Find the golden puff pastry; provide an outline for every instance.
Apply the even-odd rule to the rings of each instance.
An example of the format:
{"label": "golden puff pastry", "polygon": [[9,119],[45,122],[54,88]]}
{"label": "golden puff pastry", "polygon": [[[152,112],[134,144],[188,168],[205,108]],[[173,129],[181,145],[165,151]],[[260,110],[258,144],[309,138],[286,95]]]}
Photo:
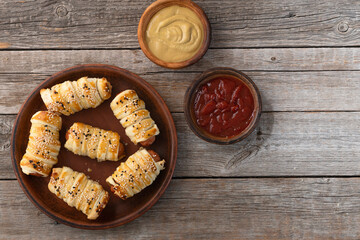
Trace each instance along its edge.
{"label": "golden puff pastry", "polygon": [[134,144],[140,143],[143,146],[150,146],[155,140],[155,136],[159,134],[159,130],[153,119],[151,117],[149,111],[145,109],[145,104],[143,100],[139,99],[137,93],[133,90],[125,90],[117,95],[111,103],[110,106],[116,118],[120,120],[120,122],[125,129],[126,134]]}
{"label": "golden puff pastry", "polygon": [[83,212],[87,217],[88,219],[93,220],[97,218],[105,207],[108,202],[109,198],[108,192],[104,190],[102,186],[97,182],[90,179],[83,173],[77,172],[68,167],[63,167],[61,168],[54,168],[48,185],[49,190],[62,200],[66,202],[69,206],[74,207],[78,210]]}
{"label": "golden puff pastry", "polygon": [[124,146],[120,141],[120,137],[118,133],[90,126],[86,124],[80,123],[74,123],[66,133],[66,139],[65,148],[69,150],[78,155],[87,156],[93,159],[97,158],[98,162],[107,160],[112,161],[117,161],[124,157]]}
{"label": "golden puff pastry", "polygon": [[31,126],[29,139],[25,154],[20,162],[20,166],[24,174],[43,177],[47,177],[50,173],[51,169],[58,161],[57,157],[59,153],[61,145],[59,138],[59,131],[61,130],[62,122],[61,117],[54,113],[46,111],[39,111],[33,115],[31,119]]}
{"label": "golden puff pastry", "polygon": [[71,114],[78,112],[83,109],[94,108],[98,106],[104,101],[110,98],[111,94],[112,87],[106,78],[93,78],[83,77],[75,81],[67,81],[60,84],[55,85],[49,89],[41,89],[40,93],[44,103],[49,111],[56,112],[69,116]]}
{"label": "golden puff pastry", "polygon": [[112,175],[107,178],[106,181],[111,187],[111,191],[115,193],[119,197],[124,200],[133,196],[138,193],[151,184],[156,178],[159,175],[160,171],[164,169],[165,160],[161,160],[158,154],[151,150],[141,149],[135,153],[128,158],[125,162],[122,162]]}

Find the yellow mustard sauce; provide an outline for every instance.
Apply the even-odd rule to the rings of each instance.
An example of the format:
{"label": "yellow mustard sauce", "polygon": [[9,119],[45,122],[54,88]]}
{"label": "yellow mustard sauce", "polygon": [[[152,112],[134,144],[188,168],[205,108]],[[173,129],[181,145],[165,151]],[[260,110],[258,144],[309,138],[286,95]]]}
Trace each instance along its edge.
{"label": "yellow mustard sauce", "polygon": [[198,51],[203,43],[204,35],[204,29],[201,21],[197,14],[188,8],[175,5],[166,7],[157,12],[151,19],[147,27],[146,34],[146,42],[150,51],[158,58],[166,62],[180,62],[185,61],[193,57]]}

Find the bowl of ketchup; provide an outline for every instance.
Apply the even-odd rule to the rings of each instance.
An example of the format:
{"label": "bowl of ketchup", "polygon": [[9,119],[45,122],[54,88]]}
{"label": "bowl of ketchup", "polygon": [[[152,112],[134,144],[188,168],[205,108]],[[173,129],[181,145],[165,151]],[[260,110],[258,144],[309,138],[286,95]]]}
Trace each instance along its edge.
{"label": "bowl of ketchup", "polygon": [[231,68],[213,68],[204,72],[196,78],[187,90],[184,101],[184,110],[186,119],[192,131],[201,138],[209,142],[219,144],[231,144],[242,140],[248,136],[258,125],[262,106],[260,93],[254,82],[247,76],[241,72]]}

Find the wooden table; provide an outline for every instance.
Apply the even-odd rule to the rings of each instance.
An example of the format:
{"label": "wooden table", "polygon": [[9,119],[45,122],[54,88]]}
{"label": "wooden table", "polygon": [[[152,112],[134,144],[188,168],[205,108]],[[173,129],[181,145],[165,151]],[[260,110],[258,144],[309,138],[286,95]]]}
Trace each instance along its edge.
{"label": "wooden table", "polygon": [[[213,31],[210,49],[201,61],[190,67],[179,70],[169,70],[155,65],[146,58],[139,47],[137,39],[137,25],[142,13],[152,1],[148,0],[48,1],[24,1],[0,0],[0,211],[0,239],[85,239],[89,238],[110,239],[348,239],[360,239],[360,48],[359,21],[360,7],[359,0],[337,0],[259,0],[255,1],[209,0],[196,1],[208,15]],[[15,178],[10,159],[10,136],[15,116],[31,90],[48,76],[67,67],[86,63],[102,63],[115,65],[137,73],[156,88],[166,101],[173,115],[178,132],[179,152],[174,177],[164,195],[153,208],[137,220],[117,228],[101,231],[75,229],[58,223],[41,213],[26,197]],[[183,98],[186,89],[197,75],[209,67],[228,66],[244,71],[256,82],[262,94],[264,111],[258,129],[243,142],[228,146],[219,146],[206,143],[195,136],[184,121]]]}

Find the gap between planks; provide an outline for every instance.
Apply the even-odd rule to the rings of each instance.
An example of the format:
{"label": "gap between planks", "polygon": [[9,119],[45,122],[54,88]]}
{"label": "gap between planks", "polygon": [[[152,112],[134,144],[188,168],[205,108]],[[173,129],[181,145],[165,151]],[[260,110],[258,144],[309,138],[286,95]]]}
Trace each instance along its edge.
{"label": "gap between planks", "polygon": [[[230,50],[235,49],[233,50],[240,49],[238,50],[247,49],[296,49],[313,48],[317,49],[328,48],[360,48],[360,45],[338,46],[325,45],[321,46],[311,45],[298,46],[294,46],[288,45],[290,46],[280,46],[248,47],[210,47],[207,49],[214,50]],[[140,47],[128,48],[124,48],[118,47],[120,48],[33,48],[29,49],[23,48],[18,48],[14,49],[10,48],[0,48],[0,51],[7,51],[11,52],[22,51],[28,51],[26,52],[33,51],[69,51],[67,50],[74,51],[99,50],[101,51],[105,50],[109,51],[116,50],[141,50],[141,48]]]}
{"label": "gap between planks", "polygon": [[[212,180],[230,179],[228,180],[235,179],[300,179],[304,178],[309,179],[322,179],[333,178],[337,178],[352,179],[350,178],[356,179],[360,178],[360,175],[352,175],[354,176],[348,175],[328,175],[310,176],[306,175],[302,176],[290,176],[292,175],[286,176],[282,176],[278,175],[280,176],[213,176],[215,177],[209,176],[197,176],[199,177],[194,176],[186,177],[187,176],[181,177],[172,177],[172,179],[185,180],[185,179],[192,180],[209,180],[214,179]],[[7,178],[3,179],[0,179],[0,181],[17,181],[17,179],[15,178]]]}

